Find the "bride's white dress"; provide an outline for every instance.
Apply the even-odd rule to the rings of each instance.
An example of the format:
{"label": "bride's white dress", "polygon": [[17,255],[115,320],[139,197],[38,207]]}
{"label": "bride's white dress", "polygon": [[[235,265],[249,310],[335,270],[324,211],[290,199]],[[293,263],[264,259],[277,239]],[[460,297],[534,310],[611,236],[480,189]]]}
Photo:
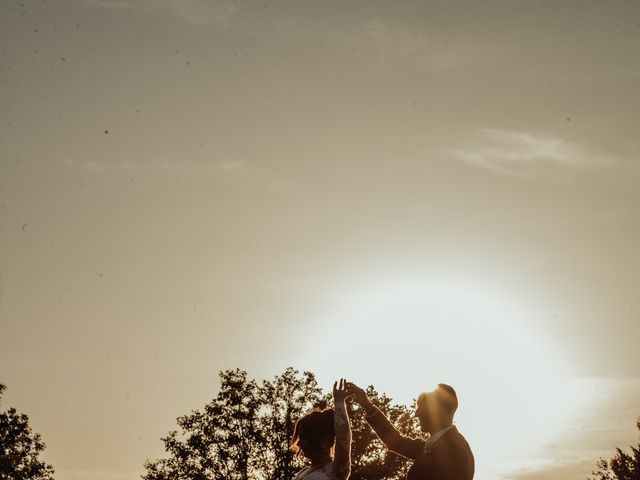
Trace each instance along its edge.
{"label": "bride's white dress", "polygon": [[329,462],[320,468],[316,468],[308,467],[300,471],[293,480],[333,480],[339,478],[335,476],[333,469],[333,462]]}

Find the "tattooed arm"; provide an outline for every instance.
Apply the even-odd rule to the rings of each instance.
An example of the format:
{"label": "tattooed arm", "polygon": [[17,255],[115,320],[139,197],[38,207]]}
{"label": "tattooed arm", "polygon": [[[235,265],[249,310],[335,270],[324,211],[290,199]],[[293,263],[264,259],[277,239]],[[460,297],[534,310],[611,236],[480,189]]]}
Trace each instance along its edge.
{"label": "tattooed arm", "polygon": [[334,466],[334,473],[339,480],[347,480],[350,474],[351,453],[351,431],[345,401],[348,394],[346,390],[345,382],[342,378],[339,382],[335,382],[333,387],[334,407],[334,424],[336,439]]}

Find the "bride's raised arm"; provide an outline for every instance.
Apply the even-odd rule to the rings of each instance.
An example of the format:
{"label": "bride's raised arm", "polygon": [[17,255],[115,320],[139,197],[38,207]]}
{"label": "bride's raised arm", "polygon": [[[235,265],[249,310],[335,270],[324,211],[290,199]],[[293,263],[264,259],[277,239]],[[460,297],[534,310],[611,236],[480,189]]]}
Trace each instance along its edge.
{"label": "bride's raised arm", "polygon": [[333,387],[334,409],[334,426],[336,439],[334,463],[334,473],[339,480],[347,480],[350,474],[351,452],[351,432],[349,420],[346,408],[346,397],[349,395],[346,390],[346,381],[342,378],[339,382],[335,382]]}

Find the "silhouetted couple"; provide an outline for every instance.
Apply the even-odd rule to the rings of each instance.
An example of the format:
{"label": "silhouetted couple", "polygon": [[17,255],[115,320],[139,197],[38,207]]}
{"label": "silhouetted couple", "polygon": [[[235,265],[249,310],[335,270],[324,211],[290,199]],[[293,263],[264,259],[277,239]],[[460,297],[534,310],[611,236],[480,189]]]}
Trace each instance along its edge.
{"label": "silhouetted couple", "polygon": [[451,386],[442,383],[433,391],[420,394],[417,400],[415,414],[419,420],[422,432],[428,434],[427,439],[405,437],[401,434],[378,408],[373,405],[362,388],[343,379],[333,385],[334,409],[316,410],[300,418],[296,424],[292,440],[292,448],[297,453],[301,453],[312,463],[297,474],[293,480],[348,480],[350,473],[350,462],[351,434],[345,400],[350,397],[360,406],[366,420],[389,450],[414,461],[407,474],[407,480],[472,480],[474,475],[474,459],[468,443],[453,424],[453,418],[458,405],[457,394]]}

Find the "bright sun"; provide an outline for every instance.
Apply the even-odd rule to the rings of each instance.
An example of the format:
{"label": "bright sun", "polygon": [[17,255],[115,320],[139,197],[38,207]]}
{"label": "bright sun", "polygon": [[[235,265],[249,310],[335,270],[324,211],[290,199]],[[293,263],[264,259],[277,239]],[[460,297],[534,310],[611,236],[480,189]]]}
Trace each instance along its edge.
{"label": "bright sun", "polygon": [[370,282],[355,291],[346,289],[334,298],[333,306],[317,319],[314,346],[303,353],[304,367],[317,372],[320,381],[328,386],[334,377],[345,376],[363,385],[373,384],[379,391],[387,393],[398,402],[409,405],[419,392],[433,388],[439,382],[450,383],[457,391],[461,403],[455,422],[471,443],[477,458],[478,470],[487,473],[481,478],[489,478],[514,466],[525,467],[519,456],[525,454],[528,459],[535,458],[534,450],[545,443],[560,426],[567,411],[575,401],[566,382],[567,367],[545,332],[536,329],[536,312],[519,302],[513,293],[485,282],[474,282],[440,276],[436,279],[411,279]]}

